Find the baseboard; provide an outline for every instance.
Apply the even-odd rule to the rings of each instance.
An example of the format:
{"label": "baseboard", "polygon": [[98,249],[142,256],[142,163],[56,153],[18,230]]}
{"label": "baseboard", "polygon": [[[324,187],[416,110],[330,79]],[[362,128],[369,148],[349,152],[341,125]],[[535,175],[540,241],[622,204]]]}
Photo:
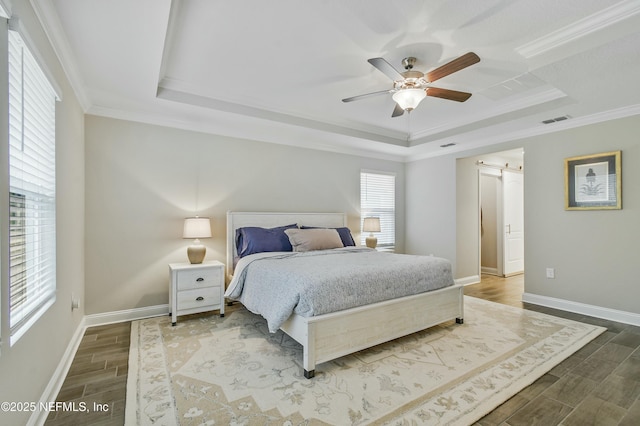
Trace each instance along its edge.
{"label": "baseboard", "polygon": [[[84,316],[73,335],[59,363],[41,397],[39,403],[45,404],[51,401],[55,401],[70,368],[81,341],[88,327],[135,320],[157,316],[167,315],[169,312],[169,304],[148,307],[88,315]],[[44,410],[35,410],[27,422],[27,426],[43,426],[49,413]]]}
{"label": "baseboard", "polygon": [[499,276],[497,268],[481,266],[481,273],[484,274]]}
{"label": "baseboard", "polygon": [[[83,338],[86,328],[83,317],[76,329],[58,365],[38,402],[39,406],[50,402],[55,401],[71,366],[76,352]],[[49,412],[45,410],[34,410],[27,423],[28,426],[40,426],[44,424],[48,416]]]}
{"label": "baseboard", "polygon": [[561,299],[527,293],[523,293],[522,298],[523,302],[544,306],[570,312],[572,312],[631,325],[640,326],[640,314],[618,310]]}
{"label": "baseboard", "polygon": [[481,281],[481,277],[478,275],[473,275],[475,276],[471,276],[455,279],[455,284],[462,285],[467,285],[479,283]]}
{"label": "baseboard", "polygon": [[140,319],[166,315],[169,315],[169,304],[164,305],[160,305],[116,311],[97,314],[85,315],[85,323],[86,327],[138,320]]}

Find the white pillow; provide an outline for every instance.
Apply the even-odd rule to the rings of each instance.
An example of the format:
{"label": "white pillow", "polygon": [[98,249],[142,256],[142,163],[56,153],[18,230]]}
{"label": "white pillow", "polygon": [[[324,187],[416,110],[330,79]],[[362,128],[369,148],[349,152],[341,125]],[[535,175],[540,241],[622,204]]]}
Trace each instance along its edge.
{"label": "white pillow", "polygon": [[284,231],[288,237],[294,252],[300,252],[338,248],[343,247],[343,244],[339,234],[336,229],[298,229],[292,228]]}

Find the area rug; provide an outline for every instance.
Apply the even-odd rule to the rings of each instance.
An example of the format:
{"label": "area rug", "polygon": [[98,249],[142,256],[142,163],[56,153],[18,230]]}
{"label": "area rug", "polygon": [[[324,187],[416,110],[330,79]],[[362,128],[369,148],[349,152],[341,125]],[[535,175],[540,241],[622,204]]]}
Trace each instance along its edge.
{"label": "area rug", "polygon": [[333,361],[317,365],[315,379],[305,379],[302,374],[302,347],[282,332],[270,334],[264,320],[236,304],[223,319],[213,314],[180,318],[175,328],[167,316],[132,322],[132,328],[126,406],[126,420],[129,425],[327,425],[401,424],[456,425],[472,424],[531,383],[603,332],[603,328],[465,296],[464,325],[456,324],[452,321]]}

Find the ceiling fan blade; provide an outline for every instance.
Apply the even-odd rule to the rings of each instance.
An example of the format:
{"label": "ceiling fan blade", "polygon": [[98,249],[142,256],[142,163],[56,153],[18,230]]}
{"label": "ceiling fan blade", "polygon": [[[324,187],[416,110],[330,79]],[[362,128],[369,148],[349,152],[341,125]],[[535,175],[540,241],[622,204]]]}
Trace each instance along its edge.
{"label": "ceiling fan blade", "polygon": [[374,92],[366,94],[360,95],[355,96],[343,99],[342,98],[342,102],[350,102],[371,97],[377,96],[383,94],[387,94],[391,92],[391,90],[384,90],[382,91]]}
{"label": "ceiling fan blade", "polygon": [[392,118],[400,116],[404,114],[404,109],[403,109],[396,103],[395,107],[392,114]]}
{"label": "ceiling fan blade", "polygon": [[436,97],[444,99],[451,100],[459,102],[463,102],[470,98],[472,95],[471,93],[456,91],[452,90],[433,87],[429,87],[427,90],[427,96]]}
{"label": "ceiling fan blade", "polygon": [[444,65],[441,66],[425,74],[428,82],[433,82],[448,75],[461,70],[467,67],[479,62],[480,58],[473,52],[470,52],[457,58]]}
{"label": "ceiling fan blade", "polygon": [[368,62],[386,75],[393,80],[404,80],[404,76],[383,58],[380,57],[368,59]]}

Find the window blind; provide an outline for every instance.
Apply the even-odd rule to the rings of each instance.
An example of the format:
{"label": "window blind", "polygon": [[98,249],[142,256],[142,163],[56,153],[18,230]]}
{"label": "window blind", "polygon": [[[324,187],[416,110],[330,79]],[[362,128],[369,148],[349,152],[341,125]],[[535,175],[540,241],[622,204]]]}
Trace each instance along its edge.
{"label": "window blind", "polygon": [[10,200],[9,207],[10,225],[9,234],[10,256],[10,291],[9,320],[12,343],[20,337],[55,300],[56,280],[55,181],[55,109],[56,95],[47,78],[17,32],[9,30],[9,184]]}
{"label": "window blind", "polygon": [[363,221],[365,217],[380,217],[380,228],[381,232],[374,234],[378,239],[377,247],[384,250],[393,250],[395,247],[395,175],[375,172],[367,172],[363,171],[360,176],[361,190],[361,244],[365,246],[365,240],[368,235],[368,233],[362,231],[363,227]]}

